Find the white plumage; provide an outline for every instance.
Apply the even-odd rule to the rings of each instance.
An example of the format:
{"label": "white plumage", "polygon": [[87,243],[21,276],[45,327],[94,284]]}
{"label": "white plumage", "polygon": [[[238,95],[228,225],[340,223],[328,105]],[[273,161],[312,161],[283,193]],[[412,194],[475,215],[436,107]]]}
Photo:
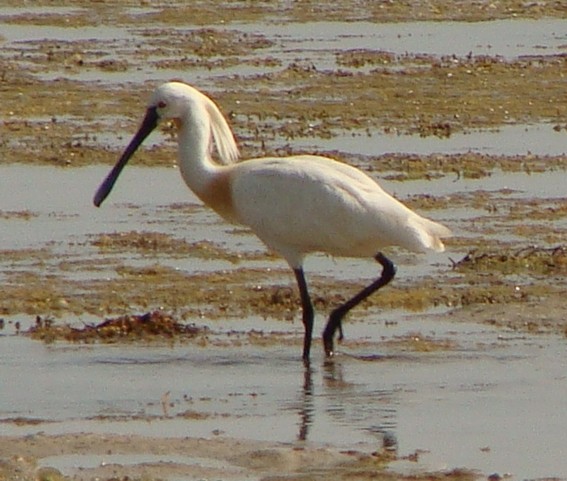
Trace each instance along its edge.
{"label": "white plumage", "polygon": [[[141,127],[95,195],[95,204],[99,206],[109,193],[121,170],[148,134],[154,129],[161,118],[173,119],[178,127],[179,163],[181,173],[186,183],[200,198],[228,221],[249,226],[264,243],[284,257],[296,275],[301,296],[305,329],[303,359],[309,359],[313,321],[313,310],[303,272],[303,257],[312,252],[322,252],[335,256],[358,257],[374,257],[384,268],[381,278],[332,312],[323,336],[327,355],[332,355],[334,331],[341,328],[341,320],[349,310],[392,279],[395,272],[393,264],[380,252],[384,247],[395,245],[417,252],[429,250],[441,251],[445,248],[441,239],[452,234],[446,227],[418,215],[387,193],[367,174],[349,165],[322,156],[302,155],[280,158],[260,158],[234,163],[238,158],[238,149],[231,130],[215,103],[193,87],[179,82],[167,82],[154,92]],[[216,147],[218,161],[213,160],[212,151]]]}

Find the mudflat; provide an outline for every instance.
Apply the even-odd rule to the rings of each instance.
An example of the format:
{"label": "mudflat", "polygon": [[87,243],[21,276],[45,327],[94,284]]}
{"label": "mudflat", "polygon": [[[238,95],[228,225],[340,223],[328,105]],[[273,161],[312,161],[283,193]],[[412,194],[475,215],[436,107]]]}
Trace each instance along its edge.
{"label": "mudflat", "polygon": [[[522,436],[525,421],[512,421],[528,405],[533,417],[552,409],[565,392],[556,370],[567,362],[560,347],[567,337],[565,279],[567,269],[565,176],[567,12],[560,2],[340,2],[340,6],[313,2],[233,2],[220,8],[215,2],[168,3],[157,7],[150,2],[34,2],[33,7],[0,1],[0,230],[0,310],[4,368],[0,406],[0,480],[379,479],[567,478],[567,466],[549,460],[561,458],[559,433],[567,421],[564,414],[548,426],[548,438]],[[166,124],[136,156],[109,203],[99,210],[90,205],[94,190],[141,121],[149,93],[161,82],[172,78],[191,82],[214,98],[233,126],[243,158],[304,152],[325,154],[364,169],[412,208],[450,226],[455,233],[443,255],[421,256],[390,250],[400,272],[393,284],[352,313],[344,327],[347,335],[331,367],[318,351],[310,369],[304,369],[299,359],[301,341],[300,304],[290,271],[245,229],[224,224],[183,187],[175,168],[175,128]],[[377,275],[375,264],[315,258],[308,267],[321,327],[326,313]],[[456,419],[454,444],[470,455],[461,457],[447,447],[451,432],[429,401],[436,397]],[[154,387],[127,393],[128,366]],[[494,430],[480,417],[496,405],[508,406]],[[245,374],[264,365],[281,376],[248,381]],[[71,387],[90,375],[96,389],[85,398]],[[466,420],[472,406],[479,406],[492,399],[477,415],[476,432]],[[221,378],[218,385],[190,371],[190,366]],[[111,376],[115,397],[104,389],[104,376]],[[420,422],[415,405],[431,406]],[[37,394],[30,404],[19,383]],[[529,469],[521,462],[527,452],[535,459]],[[541,392],[541,404],[522,404]],[[413,442],[407,419],[415,419]],[[424,421],[429,414],[443,430]],[[542,371],[528,375],[530,363]],[[541,352],[558,353],[552,362]],[[490,133],[495,145],[482,144]]]}

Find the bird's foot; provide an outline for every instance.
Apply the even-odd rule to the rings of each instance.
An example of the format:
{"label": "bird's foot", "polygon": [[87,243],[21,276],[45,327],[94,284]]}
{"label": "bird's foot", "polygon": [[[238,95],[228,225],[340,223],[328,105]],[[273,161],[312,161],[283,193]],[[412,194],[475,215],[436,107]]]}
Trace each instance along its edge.
{"label": "bird's foot", "polygon": [[325,353],[328,358],[333,357],[334,353],[334,349],[332,336],[325,336],[324,334],[323,339]]}

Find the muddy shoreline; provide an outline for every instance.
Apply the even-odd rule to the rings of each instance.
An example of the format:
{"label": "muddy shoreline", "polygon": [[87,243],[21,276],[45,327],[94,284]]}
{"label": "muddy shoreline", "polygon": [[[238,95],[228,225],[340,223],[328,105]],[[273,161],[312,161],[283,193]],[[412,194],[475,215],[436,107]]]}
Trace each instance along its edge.
{"label": "muddy shoreline", "polygon": [[[306,434],[318,412],[309,403],[339,401],[329,420],[347,413],[345,424],[365,426],[355,414],[378,395],[371,388],[364,403],[355,396],[369,381],[354,375],[373,362],[372,381],[392,367],[394,380],[408,367],[434,372],[470,356],[470,362],[498,366],[504,362],[493,351],[503,350],[506,363],[536,355],[532,346],[562,343],[567,336],[565,292],[567,212],[560,184],[567,168],[567,157],[562,149],[495,153],[474,147],[445,152],[443,140],[499,131],[504,146],[516,142],[507,138],[511,128],[538,129],[561,145],[567,135],[567,105],[564,101],[567,56],[566,9],[560,2],[358,2],[232,3],[221,9],[205,0],[186,5],[173,2],[157,7],[148,2],[36,2],[29,9],[11,1],[0,1],[0,168],[0,227],[4,241],[0,251],[0,342],[41,356],[33,372],[63,355],[92,356],[104,369],[106,352],[119,371],[147,355],[137,348],[157,349],[148,365],[157,365],[180,346],[198,359],[211,349],[214,376],[236,359],[259,369],[261,359],[281,356],[282,373],[297,380],[299,400],[289,401],[299,433],[295,441],[280,442],[226,434],[224,429],[243,418],[217,407],[232,401],[248,417],[271,388],[267,384],[201,399],[163,392],[139,406],[96,408],[89,420],[80,415],[61,421],[17,409],[18,399],[2,406],[0,445],[0,480],[41,481],[85,480],[278,479],[520,479],[504,470],[484,473],[462,465],[427,466],[418,462],[429,455],[416,447],[397,452],[388,421],[378,430],[376,446],[311,442]],[[291,275],[279,259],[259,245],[246,230],[224,224],[175,183],[175,128],[167,124],[136,158],[131,180],[151,186],[147,196],[133,183],[102,213],[89,206],[94,186],[117,157],[140,120],[148,93],[161,81],[176,78],[195,83],[215,99],[235,130],[243,158],[304,152],[326,154],[369,171],[412,208],[449,224],[456,234],[445,255],[428,259],[393,250],[401,275],[386,295],[371,299],[350,317],[341,354],[334,369],[318,358],[311,373],[301,372],[290,360],[300,347],[299,303]],[[376,274],[372,267],[316,258],[310,274],[316,306],[321,317]],[[389,137],[413,142],[432,141],[434,154],[388,153]],[[414,405],[411,379],[380,401],[387,406]],[[144,312],[167,321],[166,331],[141,333],[132,327]],[[120,422],[156,425],[153,435],[117,432]],[[159,431],[172,419],[190,427],[186,435],[168,437]],[[500,445],[475,445],[476,456],[497,456]],[[462,383],[478,401],[491,385]],[[461,326],[479,326],[483,336],[471,343]],[[81,331],[106,322],[107,330],[88,340]],[[353,138],[350,149],[330,147],[332,139]],[[205,435],[191,435],[191,423],[206,425]],[[129,353],[126,361],[109,349],[122,345]],[[424,324],[404,329],[406,320],[414,316]],[[64,426],[92,422],[78,433]],[[522,31],[532,32],[536,39],[516,40]],[[194,336],[179,337],[178,326],[186,333],[195,325]],[[557,479],[567,479],[567,470],[550,473]],[[548,392],[562,392],[555,377]],[[166,369],[177,369],[175,357],[166,361]],[[448,389],[433,382],[441,399]],[[69,400],[63,390],[59,415]],[[97,434],[97,422],[108,430]],[[210,369],[209,358],[199,368]]]}

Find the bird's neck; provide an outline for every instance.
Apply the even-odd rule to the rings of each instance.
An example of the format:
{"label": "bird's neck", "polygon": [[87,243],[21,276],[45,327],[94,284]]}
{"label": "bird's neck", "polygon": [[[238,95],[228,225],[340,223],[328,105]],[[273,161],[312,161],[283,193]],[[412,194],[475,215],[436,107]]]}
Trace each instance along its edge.
{"label": "bird's neck", "polygon": [[234,211],[230,189],[230,167],[217,164],[211,157],[211,138],[210,127],[207,125],[182,123],[178,132],[179,152],[179,166],[182,177],[189,188],[206,204],[227,220],[233,222],[237,221]]}
{"label": "bird's neck", "polygon": [[211,141],[210,126],[205,122],[200,123],[192,122],[190,118],[181,120],[178,132],[178,144],[179,166],[182,177],[190,189],[199,195],[199,190],[207,185],[211,178],[221,168],[211,159]]}

